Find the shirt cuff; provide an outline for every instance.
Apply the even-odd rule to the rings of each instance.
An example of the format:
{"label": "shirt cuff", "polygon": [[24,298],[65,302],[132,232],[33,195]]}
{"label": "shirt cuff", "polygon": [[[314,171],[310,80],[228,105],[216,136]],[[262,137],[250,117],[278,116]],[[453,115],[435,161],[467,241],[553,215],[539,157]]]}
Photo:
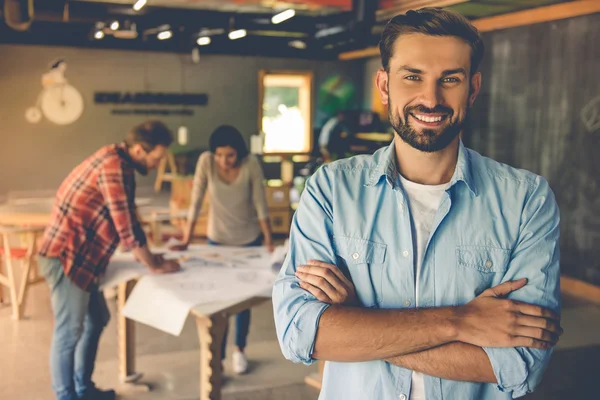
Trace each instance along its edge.
{"label": "shirt cuff", "polygon": [[291,330],[290,353],[295,354],[298,360],[307,365],[313,364],[316,360],[312,358],[316,336],[320,318],[322,314],[330,305],[316,300],[312,300],[305,303],[298,311],[292,323]]}
{"label": "shirt cuff", "polygon": [[498,383],[498,389],[503,392],[512,392],[512,397],[515,398],[523,396],[531,392],[527,380],[529,373],[527,365],[522,358],[520,353],[514,348],[497,348],[483,347],[490,361],[496,378]]}
{"label": "shirt cuff", "polygon": [[147,239],[145,233],[141,227],[141,225],[137,225],[139,226],[134,227],[132,231],[133,234],[125,238],[121,238],[120,243],[122,248],[126,251],[130,251],[136,248],[144,247],[147,243]]}

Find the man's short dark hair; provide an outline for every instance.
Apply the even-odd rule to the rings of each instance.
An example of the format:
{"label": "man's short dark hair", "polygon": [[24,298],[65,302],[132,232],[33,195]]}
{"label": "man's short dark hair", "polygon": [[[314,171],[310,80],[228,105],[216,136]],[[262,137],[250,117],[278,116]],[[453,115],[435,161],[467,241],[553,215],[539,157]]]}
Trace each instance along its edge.
{"label": "man's short dark hair", "polygon": [[242,161],[249,153],[247,146],[240,132],[235,127],[228,125],[221,125],[212,132],[209,141],[209,145],[210,151],[214,154],[217,148],[228,146],[236,150],[238,163]]}
{"label": "man's short dark hair", "polygon": [[134,127],[127,135],[124,141],[128,147],[139,144],[148,152],[152,151],[155,147],[160,145],[162,146],[169,147],[173,141],[173,135],[167,126],[162,122],[155,120],[148,120]]}
{"label": "man's short dark hair", "polygon": [[471,75],[476,73],[484,54],[484,45],[478,30],[473,26],[467,18],[456,12],[438,8],[424,8],[419,10],[411,10],[404,14],[397,15],[388,22],[383,31],[379,46],[383,68],[389,73],[389,62],[393,55],[394,45],[399,36],[406,34],[417,33],[435,36],[451,36],[460,38],[467,42],[471,48],[471,66],[470,71]]}

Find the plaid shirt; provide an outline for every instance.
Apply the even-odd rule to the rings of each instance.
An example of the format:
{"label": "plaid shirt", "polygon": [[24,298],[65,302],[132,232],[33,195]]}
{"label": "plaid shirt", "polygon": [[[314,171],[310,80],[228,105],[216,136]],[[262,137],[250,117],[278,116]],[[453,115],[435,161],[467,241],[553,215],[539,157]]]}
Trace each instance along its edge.
{"label": "plaid shirt", "polygon": [[119,242],[127,250],[145,245],[146,238],[138,219],[134,200],[135,192],[135,183],[134,166],[123,144],[105,146],[75,168],[63,182],[58,191],[52,213],[50,225],[46,230],[40,250],[40,256],[60,258],[66,275],[79,287],[88,291],[95,288]]}

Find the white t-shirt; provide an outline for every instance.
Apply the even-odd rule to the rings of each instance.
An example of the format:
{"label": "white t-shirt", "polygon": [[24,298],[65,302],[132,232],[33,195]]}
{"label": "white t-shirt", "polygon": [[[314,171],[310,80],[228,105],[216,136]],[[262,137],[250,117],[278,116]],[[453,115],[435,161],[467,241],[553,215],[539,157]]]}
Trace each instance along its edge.
{"label": "white t-shirt", "polygon": [[[415,258],[414,262],[416,267],[415,274],[416,279],[415,286],[416,291],[415,296],[416,304],[414,306],[419,307],[419,290],[420,272],[422,265],[424,254],[433,226],[434,220],[440,204],[441,199],[449,184],[435,185],[423,185],[412,182],[401,176],[401,181],[408,200],[411,215],[413,242],[413,253]],[[413,372],[412,379],[411,400],[426,400],[425,392],[423,373]]]}

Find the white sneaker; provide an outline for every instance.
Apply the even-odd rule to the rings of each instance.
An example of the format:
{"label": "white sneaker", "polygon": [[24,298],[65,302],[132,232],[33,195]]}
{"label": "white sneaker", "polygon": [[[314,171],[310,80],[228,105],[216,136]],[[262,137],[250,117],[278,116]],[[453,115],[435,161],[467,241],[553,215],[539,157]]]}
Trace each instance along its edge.
{"label": "white sneaker", "polygon": [[248,366],[248,362],[246,356],[243,352],[241,352],[237,351],[233,353],[233,370],[235,374],[244,374],[247,370]]}

